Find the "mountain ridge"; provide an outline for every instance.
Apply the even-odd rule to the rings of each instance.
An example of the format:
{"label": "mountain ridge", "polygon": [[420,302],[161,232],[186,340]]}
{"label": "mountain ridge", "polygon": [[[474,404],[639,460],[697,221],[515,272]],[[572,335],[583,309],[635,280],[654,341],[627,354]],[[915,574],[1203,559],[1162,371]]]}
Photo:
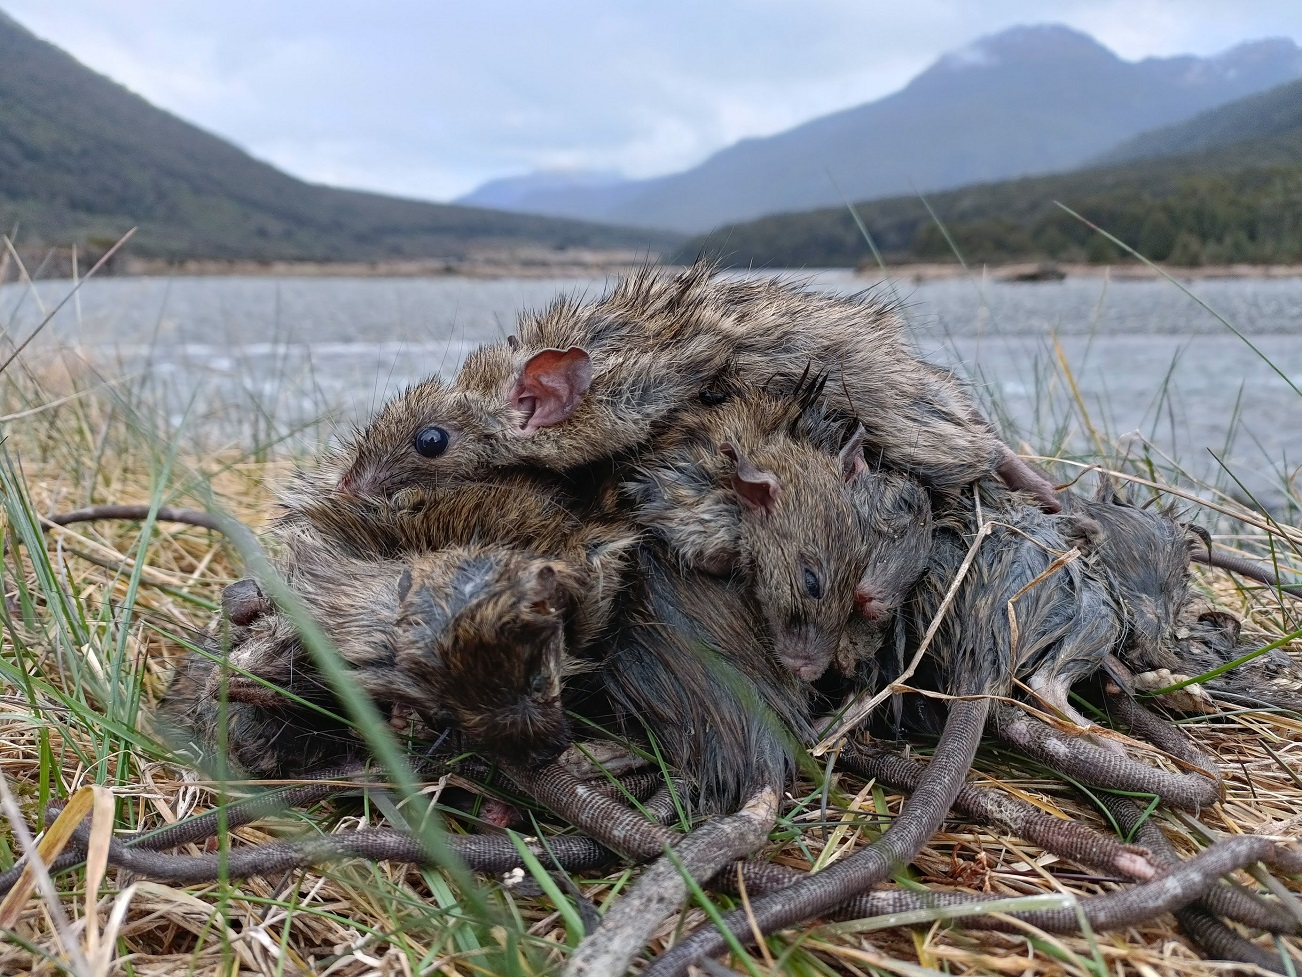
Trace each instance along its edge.
{"label": "mountain ridge", "polygon": [[1143,133],[1119,145],[1097,158],[1096,165],[1113,165],[1141,160],[1184,155],[1217,149],[1241,154],[1248,151],[1258,154],[1265,145],[1281,148],[1302,132],[1302,79],[1198,114],[1184,122]]}
{"label": "mountain ridge", "polygon": [[118,83],[90,69],[0,11],[0,185],[0,218],[10,227],[17,221],[51,243],[119,236],[129,226],[140,225],[130,250],[145,257],[292,260],[365,260],[458,257],[474,249],[518,246],[635,248],[660,250],[676,239],[663,233],[410,200],[307,183],[254,158],[233,144],[156,107]]}
{"label": "mountain ridge", "polygon": [[[1033,259],[1115,261],[1124,255],[1055,204],[1060,201],[1153,259],[1181,263],[1302,263],[1302,83],[1301,79],[1218,108],[1181,125],[1148,133],[1128,145],[1132,157],[1075,172],[972,185],[920,198],[916,195],[877,199],[853,204],[879,249],[892,262],[953,261],[955,244],[966,260],[994,263]],[[688,241],[678,253],[679,261],[706,251],[730,266],[781,266],[856,265],[870,252],[846,206],[762,218],[727,226]],[[1225,141],[1242,133],[1257,133],[1256,139]]]}
{"label": "mountain ridge", "polygon": [[1070,169],[1086,163],[1126,139],[1302,75],[1302,50],[1288,38],[1245,42],[1209,58],[1188,56],[1125,61],[1084,33],[1057,25],[1028,25],[990,35],[944,55],[898,91],[877,100],[815,118],[776,135],[745,140],[724,148],[689,170],[588,193],[576,188],[536,194],[522,205],[528,209],[698,232],[721,223],[836,204],[843,198],[866,199]]}

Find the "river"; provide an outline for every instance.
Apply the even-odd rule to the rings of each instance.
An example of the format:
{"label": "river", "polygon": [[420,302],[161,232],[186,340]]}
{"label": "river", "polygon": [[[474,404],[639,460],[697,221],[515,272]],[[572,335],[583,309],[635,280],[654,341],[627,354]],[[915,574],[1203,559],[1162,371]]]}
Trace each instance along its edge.
{"label": "river", "polygon": [[[871,286],[899,302],[923,355],[965,372],[1004,420],[1006,432],[1037,447],[1085,438],[1081,404],[1096,429],[1132,447],[1174,457],[1201,476],[1216,476],[1223,460],[1249,488],[1277,506],[1302,457],[1302,279],[1198,281],[1187,286],[1196,298],[1169,282],[1077,278],[1060,282],[1007,284],[972,278],[914,283],[905,279],[875,285],[845,270],[792,275],[823,289],[851,293]],[[519,309],[540,307],[562,292],[599,295],[605,280],[178,277],[92,280],[65,306],[25,355],[34,361],[56,349],[74,349],[107,378],[130,376],[167,404],[174,422],[239,424],[255,400],[288,431],[323,415],[342,423],[365,415],[393,391],[430,373],[452,373],[469,348],[509,333]],[[11,338],[23,339],[71,287],[65,280],[0,286],[0,317]]]}

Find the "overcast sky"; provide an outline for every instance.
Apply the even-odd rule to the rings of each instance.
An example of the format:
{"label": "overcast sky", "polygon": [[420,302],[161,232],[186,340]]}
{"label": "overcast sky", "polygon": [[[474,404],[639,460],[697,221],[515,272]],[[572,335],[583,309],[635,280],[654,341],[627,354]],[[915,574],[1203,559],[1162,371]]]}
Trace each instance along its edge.
{"label": "overcast sky", "polygon": [[490,178],[557,166],[616,170],[636,177],[684,169],[737,139],[780,131],[806,119],[880,97],[898,88],[943,52],[1018,23],[1061,22],[1085,30],[1127,59],[1183,53],[1211,54],[1244,40],[1281,35],[1302,41],[1302,0],[652,0],[451,0],[0,0],[0,6],[30,29],[166,109],[238,143],[256,155],[307,179],[431,199],[449,199]]}

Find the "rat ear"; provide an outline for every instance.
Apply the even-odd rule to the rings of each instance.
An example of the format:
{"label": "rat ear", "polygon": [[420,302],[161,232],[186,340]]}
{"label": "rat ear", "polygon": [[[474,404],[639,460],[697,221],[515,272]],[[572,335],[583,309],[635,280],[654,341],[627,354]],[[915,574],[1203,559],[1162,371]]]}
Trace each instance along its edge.
{"label": "rat ear", "polygon": [[1094,519],[1085,515],[1073,515],[1064,518],[1060,526],[1065,541],[1087,555],[1094,553],[1104,541],[1104,535],[1102,525]]}
{"label": "rat ear", "polygon": [[508,405],[526,415],[520,430],[526,433],[562,423],[573,414],[589,390],[593,375],[591,359],[588,353],[579,346],[564,350],[547,349],[534,354],[525,364],[508,396]]}
{"label": "rat ear", "polygon": [[844,480],[848,483],[860,474],[867,470],[867,464],[863,452],[863,447],[866,436],[866,429],[861,425],[856,425],[855,431],[839,453],[838,458]]}
{"label": "rat ear", "polygon": [[720,452],[735,463],[736,471],[732,480],[732,487],[745,506],[753,511],[771,515],[781,497],[782,492],[780,480],[773,473],[756,468],[749,460],[739,454],[735,446],[728,442],[724,442],[719,445]]}
{"label": "rat ear", "polygon": [[545,615],[553,613],[561,602],[562,591],[555,567],[550,564],[545,564],[532,573],[534,588],[528,608],[535,613]]}

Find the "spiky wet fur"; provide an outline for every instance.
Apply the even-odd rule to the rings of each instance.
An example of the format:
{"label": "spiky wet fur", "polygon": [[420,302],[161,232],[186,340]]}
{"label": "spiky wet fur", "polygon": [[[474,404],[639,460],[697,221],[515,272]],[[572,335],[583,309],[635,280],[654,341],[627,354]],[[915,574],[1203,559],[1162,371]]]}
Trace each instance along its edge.
{"label": "spiky wet fur", "polygon": [[812,738],[805,685],[774,660],[771,640],[757,624],[757,608],[740,590],[715,577],[681,571],[650,543],[642,549],[639,572],[625,600],[623,620],[598,677],[612,703],[618,723],[633,736],[651,735],[668,764],[679,769],[690,786],[695,808],[702,813],[733,813],[757,786],[786,784],[794,774],[797,751]]}
{"label": "spiky wet fur", "polygon": [[[1014,695],[1017,680],[1033,688],[1069,688],[1075,681],[1096,671],[1123,637],[1122,615],[1087,551],[1088,528],[1071,516],[1044,514],[1030,498],[985,483],[978,492],[955,503],[938,519],[931,561],[910,605],[910,615],[916,643],[937,613],[982,523],[992,523],[994,528],[982,542],[932,643],[932,655],[943,691],[961,695],[979,694]],[[1054,568],[1053,563],[1075,548],[1081,554]]]}
{"label": "spiky wet fur", "polygon": [[[703,262],[678,273],[649,268],[621,280],[609,293],[592,303],[563,298],[541,313],[522,316],[514,341],[483,347],[470,355],[453,382],[432,379],[412,387],[384,407],[330,463],[329,474],[378,494],[389,494],[408,485],[477,479],[494,470],[528,465],[563,472],[646,446],[679,417],[735,390],[771,385],[775,392],[795,390],[809,369],[828,375],[833,406],[845,419],[858,418],[868,427],[869,458],[912,473],[931,486],[949,492],[995,471],[1008,454],[957,377],[918,358],[893,306],[867,295],[848,297],[818,294],[780,281],[731,281]],[[509,390],[530,357],[544,349],[587,349],[594,364],[590,392],[566,422],[522,434],[524,418],[509,406]],[[422,458],[413,449],[414,434],[431,423],[444,427],[452,437],[448,450],[437,459]]]}
{"label": "spiky wet fur", "polygon": [[1094,499],[1068,495],[1065,509],[1090,522],[1097,539],[1098,563],[1123,611],[1128,631],[1116,654],[1137,672],[1162,668],[1185,671],[1187,663],[1181,661],[1176,632],[1177,618],[1189,595],[1190,549],[1200,541],[1179,521],[1174,511],[1160,507],[1143,508],[1108,480],[1101,481]]}

